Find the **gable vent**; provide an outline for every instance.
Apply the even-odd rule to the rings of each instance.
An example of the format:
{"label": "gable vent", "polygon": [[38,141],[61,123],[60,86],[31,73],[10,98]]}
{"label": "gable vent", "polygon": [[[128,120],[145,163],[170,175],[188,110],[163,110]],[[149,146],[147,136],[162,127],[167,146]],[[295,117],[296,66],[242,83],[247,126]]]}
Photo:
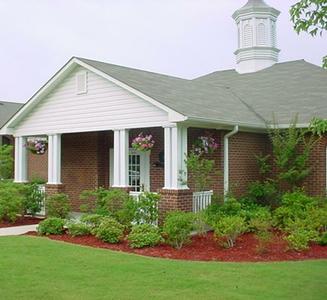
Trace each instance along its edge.
{"label": "gable vent", "polygon": [[79,94],[83,94],[87,93],[87,72],[84,72],[76,74],[76,93]]}

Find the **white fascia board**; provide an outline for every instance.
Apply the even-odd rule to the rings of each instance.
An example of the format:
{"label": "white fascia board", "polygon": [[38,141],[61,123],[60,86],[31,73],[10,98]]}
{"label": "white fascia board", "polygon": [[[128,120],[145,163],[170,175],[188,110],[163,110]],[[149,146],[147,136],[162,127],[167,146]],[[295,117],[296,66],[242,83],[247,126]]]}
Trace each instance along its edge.
{"label": "white fascia board", "polygon": [[167,112],[168,113],[169,121],[174,122],[184,121],[188,118],[181,114],[153,99],[147,96],[135,89],[114,78],[95,68],[85,63],[74,57],[73,57],[44,85],[38,90],[18,112],[4,125],[0,131],[0,134],[14,134],[12,128],[16,126],[19,122],[21,118],[29,112],[41,99],[45,94],[49,93],[51,88],[70,71],[77,65],[81,66],[96,74],[129,91],[135,95],[149,102],[155,106]]}
{"label": "white fascia board", "polygon": [[77,58],[73,58],[73,61],[80,65],[81,66],[102,77],[108,80],[126,90],[143,99],[157,107],[167,112],[170,120],[172,122],[186,121],[187,117],[166,106],[161,103],[150,97],[122,82],[118,80],[90,65],[82,61]]}
{"label": "white fascia board", "polygon": [[34,94],[10,120],[4,125],[0,131],[1,132],[13,131],[11,128],[15,127],[22,117],[28,113],[41,99],[41,98],[44,94],[49,93],[49,89],[51,89],[58,80],[74,67],[75,63],[74,63],[73,59],[70,59],[61,69]]}

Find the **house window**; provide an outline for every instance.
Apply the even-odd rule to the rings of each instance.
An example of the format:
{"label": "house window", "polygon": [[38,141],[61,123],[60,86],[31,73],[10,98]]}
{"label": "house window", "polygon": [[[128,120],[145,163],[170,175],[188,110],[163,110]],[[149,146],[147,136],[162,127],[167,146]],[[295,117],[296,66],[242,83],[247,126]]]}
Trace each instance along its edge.
{"label": "house window", "polygon": [[81,72],[76,74],[76,94],[83,94],[87,93],[87,72]]}

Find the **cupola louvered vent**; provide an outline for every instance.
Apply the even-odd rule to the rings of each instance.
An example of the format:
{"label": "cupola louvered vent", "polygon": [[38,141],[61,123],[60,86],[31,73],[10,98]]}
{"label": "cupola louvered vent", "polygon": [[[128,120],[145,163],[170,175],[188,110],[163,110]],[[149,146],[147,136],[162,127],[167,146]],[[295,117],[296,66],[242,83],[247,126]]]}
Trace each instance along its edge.
{"label": "cupola louvered vent", "polygon": [[252,26],[250,24],[246,24],[244,27],[244,39],[243,41],[244,47],[252,47],[253,43],[253,33]]}
{"label": "cupola louvered vent", "polygon": [[259,23],[257,27],[257,45],[263,46],[266,45],[266,28],[264,23]]}
{"label": "cupola louvered vent", "polygon": [[87,93],[87,72],[83,72],[76,74],[76,94],[83,94]]}
{"label": "cupola louvered vent", "polygon": [[271,41],[272,47],[276,47],[276,27],[275,22],[272,22],[271,27]]}

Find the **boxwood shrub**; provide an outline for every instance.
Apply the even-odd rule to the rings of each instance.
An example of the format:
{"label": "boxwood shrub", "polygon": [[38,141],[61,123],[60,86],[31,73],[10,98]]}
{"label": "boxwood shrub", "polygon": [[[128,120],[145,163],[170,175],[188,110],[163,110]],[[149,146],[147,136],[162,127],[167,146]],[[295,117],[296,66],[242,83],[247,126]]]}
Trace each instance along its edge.
{"label": "boxwood shrub", "polygon": [[124,226],[122,225],[114,219],[110,217],[107,217],[103,219],[103,220],[95,231],[96,237],[107,243],[119,243],[122,239],[124,235]]}
{"label": "boxwood shrub", "polygon": [[135,248],[151,247],[156,245],[163,241],[163,239],[161,236],[159,228],[153,225],[147,224],[140,224],[142,225],[137,225],[133,226],[131,232],[128,236],[128,239],[130,247]]}
{"label": "boxwood shrub", "polygon": [[52,217],[50,217],[39,223],[37,230],[40,235],[60,234],[62,234],[64,231],[65,220],[60,218]]}
{"label": "boxwood shrub", "polygon": [[175,248],[181,249],[184,244],[190,241],[190,235],[194,227],[194,214],[180,211],[176,211],[168,213],[164,222],[163,231],[166,237],[166,241]]}
{"label": "boxwood shrub", "polygon": [[84,223],[69,222],[66,226],[67,226],[68,232],[71,236],[75,237],[76,236],[82,236],[91,234],[92,228],[86,224]]}

